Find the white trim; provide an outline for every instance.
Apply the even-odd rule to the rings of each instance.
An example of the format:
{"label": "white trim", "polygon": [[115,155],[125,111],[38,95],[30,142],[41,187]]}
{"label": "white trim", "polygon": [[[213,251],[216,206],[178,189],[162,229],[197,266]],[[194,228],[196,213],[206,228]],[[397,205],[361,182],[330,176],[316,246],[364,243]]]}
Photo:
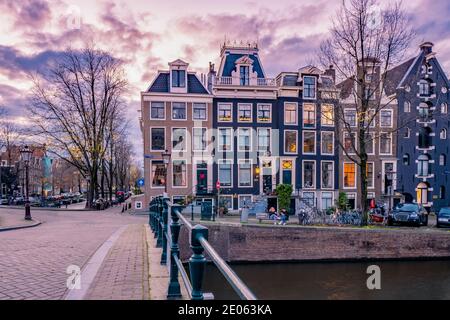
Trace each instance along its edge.
{"label": "white trim", "polygon": [[[165,186],[153,186],[153,162],[158,162],[161,164],[165,165],[167,171],[167,168],[165,164],[163,159],[156,160],[158,159],[151,159],[150,162],[150,181],[149,185],[150,189],[155,189],[164,190],[165,188]],[[168,184],[166,180],[165,183],[167,186],[168,188]],[[166,175],[168,176],[168,172]]]}
{"label": "white trim", "polygon": [[[203,152],[207,151],[208,147],[208,128],[206,127],[192,127],[192,137],[191,141],[192,149],[193,152]],[[205,130],[205,145],[206,145],[205,149],[201,150],[199,149],[195,149],[195,136],[194,132],[196,129],[200,129]]]}
{"label": "white trim", "polygon": [[[302,78],[302,96],[303,100],[316,100],[317,98],[317,90],[318,92],[317,83],[317,77],[309,75],[303,75]],[[305,97],[305,78],[309,77],[307,78],[313,78],[315,83],[314,88],[315,86],[314,97]]]}
{"label": "white trim", "polygon": [[[189,143],[188,134],[188,128],[186,127],[171,127],[170,134],[171,134],[170,139],[170,150],[172,150],[172,152],[186,152],[188,149],[188,141]],[[173,136],[174,129],[179,130],[184,130],[185,134],[184,149],[175,149],[173,146],[174,139],[173,141],[174,135]]]}
{"label": "white trim", "polygon": [[[317,180],[317,165],[316,160],[302,160],[302,188],[300,189],[311,190],[315,190],[316,188]],[[314,163],[314,171],[313,182],[313,186],[311,187],[305,187],[305,162],[310,162]]]}
{"label": "white trim", "polygon": [[[354,134],[355,138],[354,146],[357,150],[358,148],[358,138],[356,132],[352,132],[350,133],[346,131],[344,131],[343,134],[343,144],[345,148],[345,141],[346,135],[353,134]],[[351,155],[355,155],[357,153],[352,149],[354,149],[352,145],[351,148],[350,152],[347,151],[347,154]],[[346,156],[346,153],[343,149],[343,155]]]}
{"label": "white trim", "polygon": [[[273,104],[269,103],[257,103],[257,111],[256,115],[257,123],[271,123],[272,121],[272,114]],[[264,121],[260,121],[258,117],[259,107],[264,105],[269,106],[270,106],[270,120],[266,122]]]}
{"label": "white trim", "polygon": [[[221,184],[221,188],[222,188],[229,189],[233,188],[234,185],[233,172],[234,161],[231,159],[218,159],[217,162],[217,177]],[[230,176],[231,174],[231,182],[230,186],[224,186],[222,185],[222,181],[220,181],[220,165],[224,165],[222,164],[227,164],[231,165]]]}
{"label": "white trim", "polygon": [[218,198],[218,206],[220,206],[221,200],[223,198],[231,198],[231,208],[227,208],[230,210],[234,210],[234,199],[233,195],[219,195]]}
{"label": "white trim", "polygon": [[[321,155],[330,156],[334,156],[335,154],[335,132],[333,131],[321,131],[320,134],[320,153]],[[329,134],[331,133],[332,135],[332,153],[324,153],[322,152],[323,140],[323,135],[324,133]]]}
{"label": "white trim", "polygon": [[354,108],[344,108],[344,114],[343,112],[344,120],[344,127],[346,127],[346,124],[350,124],[345,120],[345,115],[347,111],[354,111],[355,115],[355,125],[350,125],[351,128],[356,128],[357,126],[357,110]]}
{"label": "white trim", "polygon": [[[218,102],[217,105],[217,122],[222,123],[229,123],[233,122],[233,103],[225,102]],[[220,120],[220,107],[225,105],[230,106],[231,116],[229,121],[226,121]]]}
{"label": "white trim", "polygon": [[[253,123],[253,103],[238,103],[237,108],[237,122],[240,123]],[[240,106],[250,106],[250,121],[244,121],[240,120],[239,111],[240,113]]]}
{"label": "white trim", "polygon": [[[372,145],[372,153],[367,153],[367,155],[374,155],[376,154],[375,147],[376,149],[375,142],[376,138],[375,137],[375,132],[367,132],[366,134],[370,136],[370,138]],[[366,144],[367,146],[367,141],[366,140]],[[366,153],[367,151],[367,147],[366,148]]]}
{"label": "white trim", "polygon": [[[379,113],[380,121],[380,128],[392,128],[393,126],[393,110],[391,109],[382,109],[384,110],[380,110],[380,115]],[[388,126],[382,125],[382,120],[381,122],[382,117],[383,116],[381,116],[383,112],[390,112],[390,122]]]}
{"label": "white trim", "polygon": [[[294,155],[298,154],[298,130],[289,129],[285,129],[284,131],[283,129],[283,148],[284,154],[290,155]],[[296,147],[296,152],[290,152],[286,151],[286,132],[295,132],[296,136],[295,135],[296,139],[295,143]]]}
{"label": "white trim", "polygon": [[[187,110],[187,103],[185,102],[170,102],[171,106],[171,110],[170,119],[173,121],[187,121],[188,117]],[[173,104],[176,103],[184,104],[185,110],[185,118],[183,119],[174,119],[173,116]]]}
{"label": "white trim", "polygon": [[251,194],[239,194],[238,197],[238,209],[241,209],[239,204],[240,204],[242,196],[243,197],[250,197],[250,201],[252,204],[253,200],[253,195]]}
{"label": "white trim", "polygon": [[[357,188],[357,168],[355,163],[353,162],[343,162],[342,173],[342,179],[343,177],[342,183],[343,189],[348,190],[353,190]],[[350,164],[354,166],[354,186],[345,186],[345,166],[346,164]]]}
{"label": "white trim", "polygon": [[[285,101],[283,106],[283,113],[284,125],[287,126],[298,126],[299,111],[299,107],[297,102],[293,102]],[[296,114],[295,119],[295,123],[290,123],[286,122],[286,105],[295,105],[295,112]]]}
{"label": "white trim", "polygon": [[[371,189],[375,189],[375,162],[367,162],[367,165],[371,164],[372,166],[372,184],[371,188],[368,183],[367,188],[373,190]],[[367,176],[367,174],[365,175]],[[367,178],[369,177],[365,177]]]}
{"label": "white trim", "polygon": [[[393,143],[392,137],[392,133],[382,132],[380,132],[379,137],[379,155],[392,155]],[[390,149],[389,153],[382,153],[381,150],[381,136],[385,134],[389,135],[390,139],[390,146],[389,144]]]}
{"label": "white trim", "polygon": [[[354,200],[355,206],[354,208],[350,208],[354,210],[355,209],[358,207],[358,203],[357,194],[356,192],[345,192],[347,196],[347,199],[351,199]],[[349,196],[351,195],[352,197]]]}
{"label": "white trim", "polygon": [[325,210],[325,208],[323,208],[322,203],[323,198],[324,200],[323,194],[326,193],[331,194],[332,198],[331,196],[331,201],[332,205],[331,206],[332,208],[335,202],[335,192],[331,191],[321,191],[320,194],[320,209]]}
{"label": "white trim", "polygon": [[[172,159],[171,162],[171,179],[172,177],[171,185],[172,189],[184,189],[188,188],[189,184],[188,179],[188,160],[186,159]],[[177,161],[184,161],[185,165],[185,185],[181,186],[176,186],[173,184],[174,178],[174,162]]]}
{"label": "white trim", "polygon": [[292,173],[291,180],[291,184],[293,187],[293,189],[295,189],[296,183],[296,157],[280,157],[280,183],[284,184],[283,176],[283,172],[284,170],[288,171],[290,169],[283,169],[282,163],[284,162],[282,161],[290,161],[292,162],[291,175]]}
{"label": "white trim", "polygon": [[[303,130],[302,133],[302,154],[305,155],[316,155],[317,153],[317,132],[312,130]],[[305,149],[305,138],[304,136],[306,132],[310,133],[314,133],[314,152],[312,153],[305,152],[304,147]]]}
{"label": "white trim", "polygon": [[[240,152],[252,152],[253,150],[253,128],[251,127],[238,127],[237,130],[237,151]],[[249,130],[249,150],[244,150],[240,149],[240,143],[241,131],[242,129]]]}
{"label": "white trim", "polygon": [[[320,185],[321,189],[326,190],[334,190],[335,188],[335,164],[333,160],[321,160],[320,163]],[[322,173],[322,164],[325,163],[331,163],[332,165],[332,184],[331,188],[325,187],[323,186]]]}
{"label": "white trim", "polygon": [[404,75],[402,79],[396,89],[401,89],[403,88],[403,84],[408,76],[419,59],[422,55],[423,54],[419,54],[415,59],[411,65],[408,70]]}
{"label": "white trim", "polygon": [[[335,127],[335,109],[334,111],[335,106],[333,104],[327,103],[324,103],[320,104],[321,115],[320,119],[320,123],[321,127]],[[333,124],[324,124],[323,117],[324,119],[324,115],[323,108],[327,106],[332,108],[333,118],[332,120]],[[330,120],[326,118],[325,116],[325,120]]]}
{"label": "white trim", "polygon": [[[217,130],[217,138],[218,136],[217,143],[217,148],[219,152],[234,152],[234,132],[233,127],[218,127]],[[223,150],[223,148],[221,148],[221,144],[220,138],[221,136],[220,131],[223,129],[231,131],[230,140],[230,150]]]}
{"label": "white trim", "polygon": [[[316,129],[317,127],[317,106],[315,103],[309,102],[303,102],[302,107],[302,128],[307,129],[305,130]],[[305,116],[304,118],[305,112],[305,105],[312,105],[314,108],[314,116],[313,118],[314,122],[313,126],[310,127],[305,124]]]}
{"label": "white trim", "polygon": [[[204,102],[192,102],[191,105],[191,113],[192,111],[191,117],[192,121],[197,122],[202,121],[200,122],[204,122],[208,121],[208,103]],[[195,119],[194,116],[194,105],[197,104],[204,104],[205,106],[205,119]]]}
{"label": "white trim", "polygon": [[[162,101],[150,101],[149,104],[150,108],[149,112],[150,111],[149,119],[151,120],[158,121],[165,121],[167,117],[166,103]],[[162,103],[163,105],[164,117],[162,118],[152,118],[152,104],[155,103]]]}
{"label": "white trim", "polygon": [[[167,127],[158,126],[152,127],[153,126],[149,127],[150,135],[150,152],[156,152],[161,153],[168,149],[167,146],[167,134],[166,129]],[[163,150],[158,150],[152,149],[152,129],[164,129],[164,145]]]}
{"label": "white trim", "polygon": [[256,151],[258,152],[262,152],[262,150],[258,147],[260,147],[259,142],[259,138],[260,136],[259,131],[262,130],[268,130],[269,134],[269,152],[272,152],[272,129],[269,127],[258,127],[257,130],[257,134]]}
{"label": "white trim", "polygon": [[[253,160],[251,159],[238,159],[238,183],[237,187],[242,189],[243,188],[253,188]],[[250,186],[241,186],[240,175],[240,171],[241,171],[240,167],[241,163],[250,163]]]}

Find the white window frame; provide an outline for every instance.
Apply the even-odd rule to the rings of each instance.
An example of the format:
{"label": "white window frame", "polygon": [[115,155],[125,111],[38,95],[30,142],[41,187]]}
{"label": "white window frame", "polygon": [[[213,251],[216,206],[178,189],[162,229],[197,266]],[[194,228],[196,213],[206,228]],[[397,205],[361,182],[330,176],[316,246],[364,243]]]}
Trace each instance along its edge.
{"label": "white window frame", "polygon": [[[217,122],[226,123],[234,122],[233,121],[233,103],[227,103],[221,102],[217,104]],[[231,116],[229,121],[220,120],[220,107],[223,106],[230,106],[230,108]]]}
{"label": "white window frame", "polygon": [[268,130],[269,134],[269,152],[272,152],[272,132],[271,128],[267,127],[261,127],[257,128],[257,141],[256,145],[257,149],[258,152],[262,152],[260,148],[259,141],[259,135],[260,137],[259,131],[262,130]]}
{"label": "white window frame", "polygon": [[[303,82],[302,87],[302,96],[304,100],[316,100],[317,98],[317,90],[318,92],[317,84],[317,77],[313,76],[305,75],[302,78]],[[313,78],[315,83],[314,86],[315,88],[314,93],[314,97],[305,97],[305,78]]]}
{"label": "white window frame", "polygon": [[[355,138],[355,146],[358,150],[358,138],[356,132],[351,132],[351,134],[354,134]],[[345,131],[343,133],[343,144],[345,148],[345,141],[346,135],[350,134],[349,132]],[[346,153],[344,149],[343,152],[344,155],[348,154],[350,155],[354,155],[357,154],[353,152],[353,147],[350,149],[352,149],[351,151]]]}
{"label": "white window frame", "polygon": [[[303,130],[302,133],[302,154],[305,155],[316,155],[317,153],[317,132],[312,130]],[[305,133],[314,133],[314,152],[312,153],[308,153],[304,151],[305,143]]]}
{"label": "white window frame", "polygon": [[411,103],[408,101],[404,101],[403,108],[403,112],[406,113],[410,113],[411,111]]}
{"label": "white window frame", "polygon": [[371,189],[375,189],[375,163],[373,162],[367,162],[367,165],[371,164],[372,166],[372,178],[371,180],[372,186],[367,185],[367,188],[373,190]]}
{"label": "white window frame", "polygon": [[351,210],[355,210],[358,206],[357,195],[357,193],[353,192],[346,192],[347,196],[347,199],[351,199],[354,200],[355,206],[354,208],[350,208]]}
{"label": "white window frame", "polygon": [[[204,122],[208,121],[208,103],[200,102],[193,102],[192,105],[192,121],[200,121]],[[205,105],[205,119],[195,119],[194,116],[194,105],[196,104],[200,104]]]}
{"label": "white window frame", "polygon": [[[355,124],[353,125],[350,124],[350,127],[353,128],[357,127],[357,120],[358,122],[357,115],[357,110],[353,108],[345,108],[344,111],[344,122],[347,123],[346,119],[345,121],[345,116],[346,112],[350,111],[353,112],[354,112],[355,116]],[[346,126],[344,123],[344,127]]]}
{"label": "white window frame", "polygon": [[[164,162],[163,160],[159,160],[153,159],[154,160],[150,160],[150,184],[149,182],[150,189],[165,189],[165,186],[154,186],[153,183],[153,164],[154,162],[158,162],[160,164],[164,164]],[[167,186],[168,188],[167,178],[166,179],[165,183]],[[166,171],[167,169],[167,165],[165,165]],[[167,177],[169,176],[168,173],[166,175]]]}
{"label": "white window frame", "polygon": [[[239,159],[238,162],[238,188],[253,188],[254,183],[253,182],[254,177],[253,172],[253,160],[251,159]],[[240,175],[241,168],[240,167],[241,163],[249,163],[250,165],[250,186],[241,186],[241,182]]]}
{"label": "white window frame", "polygon": [[[328,160],[324,160],[320,161],[320,181],[321,189],[326,190],[334,190],[335,180],[335,165],[334,161]],[[332,181],[331,186],[330,188],[326,187],[323,186],[322,173],[322,164],[324,163],[331,163],[332,165]]]}
{"label": "white window frame", "polygon": [[[331,104],[323,103],[325,104],[321,104],[321,126],[324,127],[334,127],[335,125],[335,113],[334,106],[335,105]],[[324,107],[331,107],[332,113],[332,120],[331,120],[324,116]],[[331,121],[332,123],[333,124],[328,124],[324,123],[327,121]]]}
{"label": "white window frame", "polygon": [[[163,152],[168,149],[167,146],[167,132],[166,127],[161,127],[158,126],[154,127],[150,127],[150,151],[153,152],[159,152],[159,153]],[[152,144],[152,129],[164,129],[164,146],[163,150],[158,150],[152,149],[153,145]]]}
{"label": "white window frame", "polygon": [[[204,127],[193,127],[192,130],[192,150],[195,152],[202,152],[207,150],[208,148],[208,128]],[[195,149],[195,133],[194,135],[195,130],[199,130],[197,129],[205,130],[205,149]]]}
{"label": "white window frame", "polygon": [[[335,135],[334,131],[321,131],[321,135],[320,152],[321,155],[332,156],[336,155],[335,154]],[[332,136],[332,153],[324,153],[322,148],[323,142],[323,135],[325,134],[331,134]]]}
{"label": "white window frame", "polygon": [[[375,132],[367,132],[366,135],[367,133],[370,137],[371,141],[370,141],[372,145],[372,151],[371,153],[367,153],[367,155],[374,155],[376,154],[375,137]],[[366,144],[367,146],[367,141],[366,140]],[[366,148],[366,153],[367,151],[367,147]]]}
{"label": "white window frame", "polygon": [[[174,121],[187,121],[188,119],[187,108],[187,104],[186,102],[182,102],[174,101],[175,102],[171,102],[171,120]],[[185,118],[183,119],[174,119],[173,116],[174,115],[173,112],[174,104],[177,103],[184,104],[185,112]]]}
{"label": "white window frame", "polygon": [[[298,104],[297,102],[293,102],[285,101],[284,104],[283,112],[284,124],[286,126],[298,126],[299,110]],[[286,109],[287,105],[295,105],[295,123],[287,122],[286,121]]]}
{"label": "white window frame", "polygon": [[[234,131],[232,127],[218,127],[217,130],[218,142],[217,140],[218,145],[217,145],[219,153],[220,152],[233,152],[234,150]],[[223,129],[231,131],[231,137],[230,150],[223,150],[220,139],[221,137],[220,131]]]}
{"label": "white window frame", "polygon": [[448,133],[447,129],[443,128],[443,130],[442,128],[439,134],[440,140],[446,140],[448,137]]}
{"label": "white window frame", "polygon": [[[165,121],[167,117],[166,107],[166,103],[162,101],[150,101],[150,120],[161,121]],[[163,118],[153,118],[152,115],[152,104],[154,103],[161,103],[163,104],[164,116]]]}
{"label": "white window frame", "polygon": [[[343,189],[348,190],[352,190],[356,189],[358,184],[357,182],[357,178],[358,174],[357,171],[357,167],[355,163],[346,161],[347,162],[343,162],[342,171],[342,183]],[[345,186],[345,166],[346,164],[350,164],[354,166],[355,172],[354,186]]]}
{"label": "white window frame", "polygon": [[325,194],[323,193],[327,194],[331,194],[331,207],[333,207],[335,200],[335,193],[331,191],[321,191],[320,194],[321,195],[320,202],[320,208],[323,210],[327,210],[323,207],[323,203],[322,200],[324,199],[323,195]]}
{"label": "white window frame", "polygon": [[[237,151],[240,152],[252,152],[253,141],[253,131],[252,127],[238,127],[237,130]],[[240,140],[241,134],[241,130],[244,130],[242,129],[249,130],[249,150],[247,150],[241,149]]]}
{"label": "white window frame", "polygon": [[[302,127],[307,130],[314,129],[318,128],[317,127],[317,106],[315,103],[309,102],[304,102],[302,106]],[[314,118],[313,116],[314,122],[313,126],[310,127],[305,124],[305,119],[304,115],[305,109],[305,105],[312,105],[314,108]]]}
{"label": "white window frame", "polygon": [[[272,104],[268,103],[258,103],[257,106],[257,123],[271,123],[272,121]],[[260,121],[258,115],[259,110],[260,106],[269,106],[270,112],[270,117],[268,121]]]}
{"label": "white window frame", "polygon": [[291,178],[292,178],[291,184],[295,190],[296,180],[296,159],[292,158],[280,158],[280,179],[281,183],[285,183],[283,179],[283,171],[286,170],[286,171],[289,169],[283,169],[282,164],[283,161],[291,161],[292,163],[291,174],[292,174]]}
{"label": "white window frame", "polygon": [[[393,124],[393,110],[391,109],[383,109],[385,110],[380,110],[380,116],[379,114],[380,120],[380,128],[392,128]],[[384,113],[385,112],[389,112],[390,114],[390,120],[389,125],[383,125],[382,122],[382,113]]]}
{"label": "white window frame", "polygon": [[246,197],[250,197],[250,203],[254,202],[253,201],[253,195],[249,194],[242,194],[238,195],[238,208],[241,209],[240,205],[241,201],[241,198]]}
{"label": "white window frame", "polygon": [[233,195],[219,195],[218,198],[218,205],[220,205],[222,201],[222,198],[230,198],[231,200],[231,208],[227,208],[230,210],[234,210],[234,202]]}
{"label": "white window frame", "polygon": [[[187,127],[171,127],[170,148],[175,152],[186,152],[188,149],[188,141],[189,143],[188,135],[188,131]],[[184,149],[175,149],[173,146],[174,130],[184,130],[185,134],[185,139],[186,139],[184,143]]]}
{"label": "white window frame", "polygon": [[[171,162],[171,185],[173,189],[185,189],[187,188],[189,184],[188,179],[189,179],[188,174],[188,169],[189,171],[188,164],[188,160],[186,159],[172,159]],[[175,174],[174,166],[174,162],[177,161],[184,161],[185,163],[186,170],[185,171],[185,185],[181,186],[175,186],[174,182],[173,184],[174,178],[174,172]]]}
{"label": "white window frame", "polygon": [[220,181],[220,165],[226,164],[230,164],[231,166],[230,174],[231,176],[231,182],[230,186],[223,186],[225,188],[229,188],[227,189],[233,188],[234,184],[233,173],[233,168],[234,164],[232,160],[230,159],[220,159],[218,160],[217,171],[217,175],[218,179],[222,185],[222,181]]}
{"label": "white window frame", "polygon": [[[253,103],[238,103],[237,110],[237,122],[240,123],[252,123],[253,121]],[[250,120],[248,121],[244,121],[240,120],[239,111],[240,113],[240,106],[250,106]]]}
{"label": "white window frame", "polygon": [[442,102],[444,103],[441,103],[441,114],[447,114],[448,112],[448,104],[446,102]]}
{"label": "white window frame", "polygon": [[[283,146],[284,154],[294,155],[298,154],[298,134],[298,130],[286,129],[283,132]],[[286,132],[295,132],[296,136],[296,142],[295,140],[297,152],[290,152],[286,150]]]}
{"label": "white window frame", "polygon": [[[302,160],[302,169],[301,167],[302,173],[302,189],[307,190],[314,190],[316,189],[317,169],[317,165],[316,160],[311,160],[307,159],[309,160]],[[305,187],[305,162],[309,162],[314,163],[314,171],[313,182],[313,186],[311,187]]]}
{"label": "white window frame", "polygon": [[[382,132],[380,132],[379,139],[379,154],[382,155],[392,155],[393,143],[392,137],[392,133]],[[390,151],[389,153],[385,153],[381,152],[381,146],[382,148],[381,141],[382,135],[384,135],[387,134],[390,138]]]}

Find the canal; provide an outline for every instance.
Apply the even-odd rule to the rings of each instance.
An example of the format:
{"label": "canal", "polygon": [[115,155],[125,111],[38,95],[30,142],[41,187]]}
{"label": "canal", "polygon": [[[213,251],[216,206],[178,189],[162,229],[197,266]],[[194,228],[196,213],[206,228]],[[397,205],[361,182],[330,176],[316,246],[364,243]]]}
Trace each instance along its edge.
{"label": "canal", "polygon": [[[373,262],[336,262],[302,263],[243,264],[233,264],[233,268],[259,299],[278,300],[307,300],[311,299],[328,300],[355,299],[429,299],[433,300],[450,299],[450,260],[445,261],[395,261]],[[239,299],[214,265],[208,265],[205,272],[204,292],[214,292],[215,299],[224,300]],[[369,265],[378,265],[381,269],[381,290],[367,290],[366,281],[369,276],[366,271]]]}

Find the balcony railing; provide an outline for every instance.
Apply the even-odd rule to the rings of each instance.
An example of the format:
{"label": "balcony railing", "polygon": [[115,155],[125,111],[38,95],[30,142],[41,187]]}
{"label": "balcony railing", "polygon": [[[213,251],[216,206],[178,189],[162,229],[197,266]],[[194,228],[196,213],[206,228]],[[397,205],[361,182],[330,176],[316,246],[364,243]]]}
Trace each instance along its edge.
{"label": "balcony railing", "polygon": [[215,77],[214,84],[218,86],[250,86],[271,87],[276,87],[276,79],[270,78],[249,78],[245,85],[241,84],[241,78],[237,77]]}

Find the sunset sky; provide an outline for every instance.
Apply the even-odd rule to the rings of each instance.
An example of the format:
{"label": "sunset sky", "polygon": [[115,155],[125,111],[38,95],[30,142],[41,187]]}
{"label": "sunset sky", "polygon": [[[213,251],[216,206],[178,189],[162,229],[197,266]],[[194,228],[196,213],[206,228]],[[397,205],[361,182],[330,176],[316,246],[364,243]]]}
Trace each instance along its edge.
{"label": "sunset sky", "polygon": [[[326,37],[331,19],[341,1],[317,0],[260,0],[256,1],[170,0],[87,1],[0,0],[0,105],[6,106],[16,118],[23,116],[31,84],[26,75],[31,72],[36,72],[68,47],[78,48],[90,43],[125,61],[125,66],[131,90],[128,100],[129,106],[129,116],[132,121],[131,133],[139,137],[136,141],[136,152],[141,154],[138,124],[140,92],[146,89],[158,69],[166,69],[168,62],[180,58],[190,63],[190,67],[199,73],[206,72],[209,61],[217,62],[221,42],[225,39],[258,41],[265,70],[269,77],[275,77],[280,71],[293,71],[314,60],[314,55],[321,41]],[[410,0],[403,3],[410,17],[411,25],[417,30],[417,36],[405,58],[415,55],[419,44],[425,40],[434,42],[438,57],[446,71],[450,71],[450,3],[446,0]]]}

